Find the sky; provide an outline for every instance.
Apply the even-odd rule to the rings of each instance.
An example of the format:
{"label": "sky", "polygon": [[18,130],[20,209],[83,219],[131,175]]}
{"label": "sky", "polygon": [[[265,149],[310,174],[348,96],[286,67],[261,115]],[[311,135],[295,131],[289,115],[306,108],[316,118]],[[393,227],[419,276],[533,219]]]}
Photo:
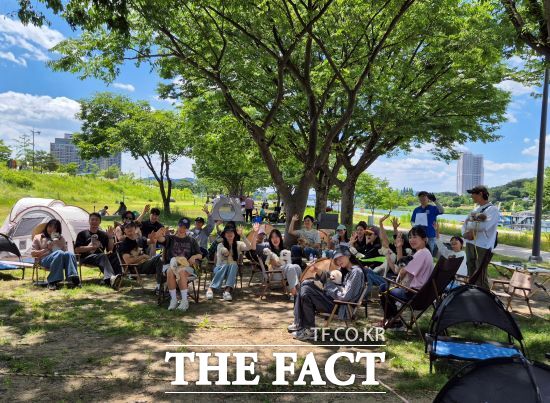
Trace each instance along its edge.
{"label": "sky", "polygon": [[[81,80],[71,73],[53,72],[45,63],[57,56],[48,50],[63,39],[76,35],[61,18],[50,15],[51,26],[47,27],[22,26],[15,13],[18,3],[14,0],[3,0],[0,4],[0,137],[8,145],[13,148],[21,134],[30,133],[33,128],[41,133],[35,137],[36,149],[49,150],[49,144],[55,138],[79,130],[80,124],[75,115],[79,109],[78,100],[92,96],[96,92],[109,91],[127,96],[135,100],[148,100],[155,109],[172,108],[172,103],[157,98],[156,87],[161,78],[146,65],[137,68],[131,63],[124,64],[116,81],[109,86],[100,80],[92,79]],[[541,88],[531,88],[515,81],[504,81],[498,86],[512,93],[512,100],[507,111],[507,120],[497,133],[503,138],[493,143],[466,143],[463,149],[484,156],[485,184],[489,186],[502,185],[514,179],[536,176],[541,99],[535,99],[530,95]],[[390,158],[380,158],[367,170],[373,175],[388,179],[393,188],[411,187],[416,190],[443,191],[456,191],[456,162],[447,163],[434,159],[430,152],[430,146],[426,145],[410,153]],[[122,170],[147,177],[145,163],[135,160],[129,155],[123,153]],[[191,160],[183,157],[173,165],[172,174],[174,178],[193,177]],[[548,140],[546,155],[550,156],[548,146]],[[511,60],[512,64],[519,61]]]}

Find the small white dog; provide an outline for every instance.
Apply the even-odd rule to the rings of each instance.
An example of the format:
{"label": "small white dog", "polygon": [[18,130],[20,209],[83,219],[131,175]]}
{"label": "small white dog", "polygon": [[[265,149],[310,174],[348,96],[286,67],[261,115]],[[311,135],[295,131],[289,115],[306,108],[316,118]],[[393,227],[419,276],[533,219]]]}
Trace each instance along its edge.
{"label": "small white dog", "polygon": [[271,265],[275,262],[276,263],[280,262],[280,260],[278,256],[269,248],[264,248],[263,251],[263,253],[266,257],[265,263],[267,266]]}
{"label": "small white dog", "polygon": [[289,250],[283,249],[280,254],[280,258],[279,256],[282,265],[291,264],[291,253]]}

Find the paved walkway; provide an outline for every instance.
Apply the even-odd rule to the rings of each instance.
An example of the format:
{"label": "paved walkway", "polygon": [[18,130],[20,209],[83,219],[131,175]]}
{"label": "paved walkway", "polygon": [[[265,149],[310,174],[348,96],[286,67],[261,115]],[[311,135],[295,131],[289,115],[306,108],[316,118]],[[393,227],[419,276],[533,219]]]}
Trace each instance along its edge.
{"label": "paved walkway", "polygon": [[[505,245],[499,245],[495,248],[494,252],[500,255],[508,256],[514,258],[518,258],[526,260],[531,256],[532,250],[530,249],[520,247]],[[550,252],[546,252],[542,251],[541,256],[545,262],[550,261]],[[447,235],[442,234],[441,237],[444,242],[449,242],[451,237]]]}

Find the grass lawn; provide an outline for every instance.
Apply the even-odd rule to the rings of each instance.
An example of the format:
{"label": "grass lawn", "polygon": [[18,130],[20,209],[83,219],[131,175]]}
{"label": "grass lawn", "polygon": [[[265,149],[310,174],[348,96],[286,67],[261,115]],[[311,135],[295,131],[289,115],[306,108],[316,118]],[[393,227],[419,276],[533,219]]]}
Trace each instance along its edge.
{"label": "grass lawn", "polygon": [[[204,301],[202,290],[199,304],[192,303],[188,312],[183,314],[166,310],[166,306],[158,307],[152,291],[153,281],[148,279],[144,288],[136,287],[134,282],[127,279],[118,293],[98,284],[98,270],[84,267],[84,285],[82,289],[64,289],[54,292],[33,286],[29,280],[20,280],[18,271],[0,274],[0,387],[6,400],[97,401],[123,400],[128,401],[170,400],[164,391],[203,390],[200,386],[180,387],[170,386],[174,374],[174,363],[164,363],[165,351],[232,351],[236,352],[259,351],[257,370],[261,377],[261,386],[251,390],[283,391],[270,384],[274,378],[273,351],[297,351],[300,367],[307,352],[314,352],[319,364],[338,349],[293,340],[285,328],[292,320],[292,304],[275,289],[267,299],[256,298],[257,282],[248,287],[249,272],[245,268],[244,287],[235,291],[235,300],[229,304],[217,298],[212,302]],[[441,363],[433,374],[429,374],[429,364],[423,343],[416,333],[386,333],[386,347],[343,348],[339,351],[386,351],[386,362],[377,367],[377,376],[392,392],[382,385],[366,389],[358,384],[336,390],[383,391],[388,393],[375,396],[376,401],[396,401],[398,395],[412,401],[431,401],[456,367],[452,364]],[[528,317],[520,302],[516,303],[521,314],[514,314],[523,333],[529,357],[541,361],[550,348],[549,298],[535,300],[535,318]],[[367,319],[362,311],[355,328],[370,327],[379,321],[381,312],[376,302],[369,303]],[[465,336],[485,336],[504,341],[503,335],[490,329],[464,327],[456,333]],[[364,374],[364,365],[340,363],[336,373],[343,380],[351,374]],[[237,396],[195,395],[194,400],[204,401],[233,399]],[[279,401],[280,395],[259,396],[249,395],[251,401]],[[186,378],[196,379],[198,367],[190,366],[186,368]],[[427,312],[421,320],[421,328],[426,331],[431,313]],[[211,345],[215,347],[168,347],[169,344]],[[228,344],[263,345],[268,347],[219,347]],[[312,389],[296,387],[292,390],[335,390],[331,388],[318,386]],[[315,401],[316,395],[301,395],[300,400]],[[359,400],[363,395],[350,395],[346,400]],[[287,348],[270,347],[276,345],[291,345]],[[212,390],[225,390],[220,386],[212,386]],[[229,387],[224,391],[237,390]]]}

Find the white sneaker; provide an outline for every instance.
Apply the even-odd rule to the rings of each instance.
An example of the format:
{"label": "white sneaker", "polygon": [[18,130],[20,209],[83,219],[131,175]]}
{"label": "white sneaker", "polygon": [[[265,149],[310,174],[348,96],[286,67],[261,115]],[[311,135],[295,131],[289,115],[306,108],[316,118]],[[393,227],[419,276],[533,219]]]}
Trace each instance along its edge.
{"label": "white sneaker", "polygon": [[172,298],[169,305],[168,310],[172,310],[176,309],[177,306],[178,308],[178,303],[177,299],[173,298]]}
{"label": "white sneaker", "polygon": [[209,290],[206,293],[206,299],[208,300],[212,300],[213,298],[213,291]]}
{"label": "white sneaker", "polygon": [[223,300],[228,301],[232,301],[232,296],[230,292],[226,291],[223,294]]}
{"label": "white sneaker", "polygon": [[189,302],[187,298],[181,300],[177,308],[177,310],[186,312],[189,307]]}

